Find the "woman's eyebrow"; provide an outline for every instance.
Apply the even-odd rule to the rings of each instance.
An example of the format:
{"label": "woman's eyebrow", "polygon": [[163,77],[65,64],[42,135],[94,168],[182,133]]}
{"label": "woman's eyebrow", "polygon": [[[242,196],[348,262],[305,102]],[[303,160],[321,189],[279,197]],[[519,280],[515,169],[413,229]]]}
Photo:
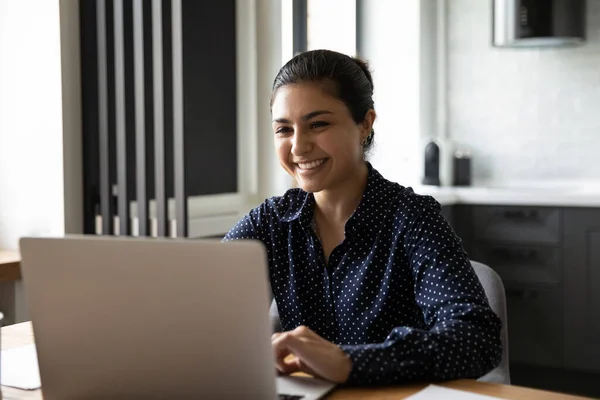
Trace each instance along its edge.
{"label": "woman's eyebrow", "polygon": [[[304,115],[300,118],[304,121],[307,121],[317,116],[325,114],[334,114],[330,111],[326,110],[317,110]],[[274,120],[273,121],[273,122],[280,123],[291,123],[291,121],[287,119],[283,118],[278,118]]]}

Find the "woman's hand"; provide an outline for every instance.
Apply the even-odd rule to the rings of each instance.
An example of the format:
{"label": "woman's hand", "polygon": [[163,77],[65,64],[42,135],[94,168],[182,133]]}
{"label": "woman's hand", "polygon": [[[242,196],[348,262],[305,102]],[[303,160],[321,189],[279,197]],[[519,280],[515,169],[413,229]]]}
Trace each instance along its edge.
{"label": "woman's hand", "polygon": [[[305,326],[300,326],[292,331],[272,334],[272,343],[276,359],[276,367],[282,374],[290,374],[296,372],[302,372],[337,383],[345,383],[352,369],[352,363],[348,355],[336,345],[326,340]],[[286,360],[289,355],[296,357]]]}

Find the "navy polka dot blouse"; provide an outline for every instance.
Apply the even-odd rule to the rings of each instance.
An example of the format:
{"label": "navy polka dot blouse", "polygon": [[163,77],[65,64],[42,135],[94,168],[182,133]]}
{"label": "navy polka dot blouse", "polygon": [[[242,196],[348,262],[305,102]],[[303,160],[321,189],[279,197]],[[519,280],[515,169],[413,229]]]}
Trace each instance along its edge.
{"label": "navy polka dot blouse", "polygon": [[369,164],[368,182],[360,204],[346,224],[344,241],[334,249],[327,264],[318,238],[312,227],[314,196],[300,189],[290,189],[284,196],[270,198],[243,218],[225,237],[225,241],[236,239],[258,239],[264,243],[268,252],[270,283],[279,312],[283,330],[290,330],[304,324],[326,339],[339,345],[351,358],[353,367],[348,383],[358,385],[387,384],[418,380],[441,380],[459,378],[478,378],[498,365],[501,358],[500,321],[490,308],[481,285],[471,266],[459,239],[441,214],[441,207],[432,197],[417,195],[410,189],[386,180]]}

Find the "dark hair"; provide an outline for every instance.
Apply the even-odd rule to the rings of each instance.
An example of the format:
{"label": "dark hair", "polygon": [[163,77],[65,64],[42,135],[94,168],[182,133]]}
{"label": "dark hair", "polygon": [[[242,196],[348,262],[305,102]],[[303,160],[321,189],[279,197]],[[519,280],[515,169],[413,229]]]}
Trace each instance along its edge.
{"label": "dark hair", "polygon": [[[273,84],[271,99],[272,106],[276,92],[280,87],[290,84],[305,82],[318,82],[329,83],[333,85],[325,85],[326,89],[330,89],[332,95],[346,104],[356,124],[363,122],[368,111],[374,109],[372,77],[366,62],[360,59],[351,57],[340,53],[328,50],[314,50],[298,54],[285,64],[278,73]],[[372,130],[364,144],[365,155],[373,146],[374,130]]]}

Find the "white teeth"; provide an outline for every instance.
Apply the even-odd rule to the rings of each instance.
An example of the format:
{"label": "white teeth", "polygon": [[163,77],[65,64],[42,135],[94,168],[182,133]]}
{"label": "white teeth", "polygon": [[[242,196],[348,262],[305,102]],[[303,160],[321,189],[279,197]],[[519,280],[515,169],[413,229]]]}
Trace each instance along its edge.
{"label": "white teeth", "polygon": [[298,163],[298,166],[301,168],[299,169],[307,170],[315,168],[325,162],[325,159],[320,159],[322,160],[316,160],[309,163]]}

